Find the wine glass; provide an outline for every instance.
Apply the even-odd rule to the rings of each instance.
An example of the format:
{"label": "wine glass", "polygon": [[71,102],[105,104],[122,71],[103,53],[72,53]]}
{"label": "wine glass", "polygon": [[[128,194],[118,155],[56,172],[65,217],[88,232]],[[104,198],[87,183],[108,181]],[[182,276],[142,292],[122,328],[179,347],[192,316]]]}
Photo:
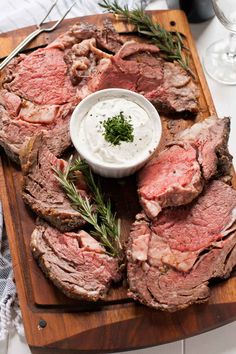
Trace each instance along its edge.
{"label": "wine glass", "polygon": [[230,32],[228,39],[222,39],[212,44],[207,48],[203,63],[206,70],[209,75],[214,79],[219,82],[224,84],[235,85],[236,83],[236,0],[212,0],[213,5],[216,15],[220,21]]}

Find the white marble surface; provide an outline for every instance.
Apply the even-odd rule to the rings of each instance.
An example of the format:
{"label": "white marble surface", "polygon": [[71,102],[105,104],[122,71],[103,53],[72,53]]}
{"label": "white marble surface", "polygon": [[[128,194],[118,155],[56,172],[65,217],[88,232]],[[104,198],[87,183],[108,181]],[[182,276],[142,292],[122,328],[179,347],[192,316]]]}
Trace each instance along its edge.
{"label": "white marble surface", "polygon": [[[236,322],[234,322],[217,329],[189,339],[147,349],[133,351],[134,354],[200,354],[236,354]],[[234,156],[234,165],[236,168],[236,145],[234,139],[236,139],[236,86],[224,86],[207,77],[207,80],[213,97],[217,111],[219,116],[232,116],[231,122],[232,126],[229,146],[231,154]],[[201,59],[208,45],[222,37],[227,36],[227,32],[215,17],[213,20],[201,24],[191,25],[191,27],[197,46],[200,57]],[[16,333],[12,332],[9,337],[8,346],[2,347],[0,344],[0,354],[29,354],[30,351],[24,339],[20,339]],[[155,9],[157,1],[154,1],[149,8]]]}

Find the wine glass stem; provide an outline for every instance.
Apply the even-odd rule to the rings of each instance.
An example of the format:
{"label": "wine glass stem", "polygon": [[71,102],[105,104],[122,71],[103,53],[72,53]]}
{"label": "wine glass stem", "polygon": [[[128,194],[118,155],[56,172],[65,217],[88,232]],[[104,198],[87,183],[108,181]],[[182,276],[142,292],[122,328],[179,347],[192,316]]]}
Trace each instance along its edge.
{"label": "wine glass stem", "polygon": [[231,60],[236,60],[236,33],[232,33],[232,31],[229,36],[229,44],[227,54],[228,59]]}

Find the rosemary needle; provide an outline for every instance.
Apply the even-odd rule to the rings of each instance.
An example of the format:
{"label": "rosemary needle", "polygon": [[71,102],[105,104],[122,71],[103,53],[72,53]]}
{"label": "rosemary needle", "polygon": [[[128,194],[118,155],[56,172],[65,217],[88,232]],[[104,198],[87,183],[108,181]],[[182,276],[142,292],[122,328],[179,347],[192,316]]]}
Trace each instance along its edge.
{"label": "rosemary needle", "polygon": [[[92,173],[86,162],[79,159],[75,160],[73,165],[70,158],[65,172],[55,169],[54,170],[57,179],[61,185],[67,196],[70,200],[74,209],[78,210],[86,221],[93,226],[94,230],[90,233],[96,237],[105,248],[107,253],[108,254],[114,257],[118,257],[121,255],[122,247],[120,241],[120,221],[116,219],[116,214],[112,214],[110,199],[105,203],[99,184],[95,183]],[[81,171],[91,192],[95,205],[90,201],[88,197],[82,197],[78,192],[73,181],[75,177],[74,172],[77,171]]]}
{"label": "rosemary needle", "polygon": [[133,10],[129,10],[128,6],[126,5],[123,7],[119,5],[117,0],[112,1],[106,0],[102,0],[102,2],[98,4],[103,8],[109,12],[120,16],[136,26],[138,33],[147,37],[154,44],[160,49],[161,56],[166,60],[171,62],[176,61],[181,65],[186,72],[188,72],[194,79],[194,74],[189,66],[189,54],[184,54],[183,50],[190,51],[184,45],[181,34],[178,32],[171,32],[166,30],[159,24],[153,22],[151,16],[146,13],[142,7],[138,7]]}

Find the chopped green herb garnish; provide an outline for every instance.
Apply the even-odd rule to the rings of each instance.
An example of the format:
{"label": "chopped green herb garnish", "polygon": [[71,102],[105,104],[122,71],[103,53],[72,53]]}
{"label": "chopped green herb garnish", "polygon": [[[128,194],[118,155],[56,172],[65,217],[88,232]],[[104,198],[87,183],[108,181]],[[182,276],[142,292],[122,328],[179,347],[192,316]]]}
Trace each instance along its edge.
{"label": "chopped green herb garnish", "polygon": [[131,121],[131,117],[126,118],[123,113],[122,110],[118,115],[111,117],[106,120],[102,122],[102,126],[103,126],[105,130],[103,133],[105,140],[113,145],[120,145],[122,141],[127,142],[133,142],[134,138],[133,131],[133,127]]}

